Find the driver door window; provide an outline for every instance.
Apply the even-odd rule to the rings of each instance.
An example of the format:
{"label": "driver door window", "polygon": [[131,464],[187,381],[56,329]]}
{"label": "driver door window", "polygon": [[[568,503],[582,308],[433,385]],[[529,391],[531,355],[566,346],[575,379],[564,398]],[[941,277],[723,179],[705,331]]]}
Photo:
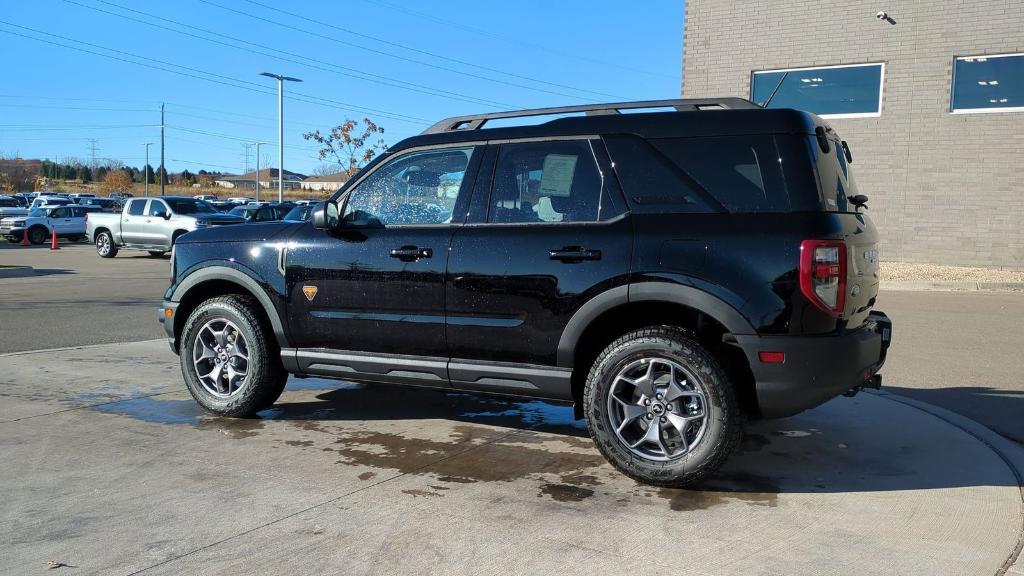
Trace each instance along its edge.
{"label": "driver door window", "polygon": [[167,209],[166,205],[162,202],[157,200],[152,200],[150,203],[147,215],[153,217],[164,217],[167,213]]}
{"label": "driver door window", "polygon": [[460,188],[473,151],[472,147],[414,152],[391,160],[368,176],[350,193],[343,219],[349,221],[367,221],[384,226],[401,225],[433,225],[450,223]]}

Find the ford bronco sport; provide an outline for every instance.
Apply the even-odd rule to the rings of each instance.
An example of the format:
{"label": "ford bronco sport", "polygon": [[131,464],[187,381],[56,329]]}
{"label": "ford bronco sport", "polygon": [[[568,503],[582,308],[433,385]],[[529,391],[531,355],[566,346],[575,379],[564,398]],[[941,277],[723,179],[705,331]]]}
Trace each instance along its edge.
{"label": "ford bronco sport", "polygon": [[[739,441],[744,420],[788,416],[864,387],[877,388],[891,335],[890,320],[874,309],[879,281],[878,236],[853,181],[850,147],[821,119],[804,111],[760,108],[746,100],[730,98],[626,103],[533,110],[452,118],[399,143],[362,170],[306,221],[205,228],[181,237],[172,256],[172,280],[159,314],[191,394],[204,409],[223,416],[250,416],[276,402],[289,374],[573,402],[601,453],[618,469],[641,482],[669,486],[693,485],[722,463]],[[492,127],[515,117],[557,116],[539,125]]]}

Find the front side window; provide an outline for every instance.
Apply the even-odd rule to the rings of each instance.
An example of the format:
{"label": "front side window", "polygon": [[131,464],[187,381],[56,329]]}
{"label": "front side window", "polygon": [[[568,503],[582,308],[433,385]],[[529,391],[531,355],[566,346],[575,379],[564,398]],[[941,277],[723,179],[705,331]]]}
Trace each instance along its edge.
{"label": "front side window", "polygon": [[348,221],[371,222],[382,225],[419,225],[442,224],[451,222],[455,205],[472,152],[472,147],[416,152],[399,156],[387,162],[358,184],[349,194],[343,218]]}
{"label": "front side window", "polygon": [[790,108],[808,111],[823,117],[868,117],[880,115],[884,65],[880,63],[869,64],[759,71],[752,72],[751,81],[751,99],[760,106],[768,102],[768,108]]}
{"label": "front side window", "polygon": [[951,108],[954,113],[1024,111],[1024,54],[1007,54],[956,58],[954,62]]}
{"label": "front side window", "polygon": [[67,208],[58,208],[50,211],[50,217],[55,219],[60,218],[66,218],[70,217],[70,210]]}
{"label": "front side window", "polygon": [[493,223],[585,222],[599,221],[603,188],[603,178],[597,167],[589,141],[555,141],[549,142],[514,143],[501,145],[494,175],[487,221]]}
{"label": "front side window", "polygon": [[164,217],[167,213],[167,209],[165,204],[161,201],[156,200],[152,200],[149,205],[148,214],[150,216],[159,217]]}
{"label": "front side window", "polygon": [[129,215],[139,216],[143,215],[145,211],[146,201],[145,199],[139,199],[133,200],[129,203]]}

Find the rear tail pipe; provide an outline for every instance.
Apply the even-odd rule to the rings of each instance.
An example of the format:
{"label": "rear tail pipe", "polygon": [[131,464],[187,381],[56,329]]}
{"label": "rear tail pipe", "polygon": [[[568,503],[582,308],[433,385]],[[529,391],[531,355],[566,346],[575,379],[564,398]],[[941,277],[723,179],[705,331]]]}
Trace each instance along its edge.
{"label": "rear tail pipe", "polygon": [[882,376],[879,374],[875,374],[867,379],[859,385],[852,388],[843,394],[845,397],[853,397],[859,392],[864,389],[870,389],[877,390],[881,388],[882,384]]}

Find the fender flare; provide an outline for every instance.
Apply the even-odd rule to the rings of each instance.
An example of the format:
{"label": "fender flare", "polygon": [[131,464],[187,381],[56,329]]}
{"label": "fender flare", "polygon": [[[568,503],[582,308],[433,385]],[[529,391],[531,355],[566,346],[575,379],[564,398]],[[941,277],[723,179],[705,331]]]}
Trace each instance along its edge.
{"label": "fender flare", "polygon": [[239,269],[224,265],[216,265],[202,268],[187,275],[175,288],[170,298],[171,302],[179,302],[194,288],[201,283],[213,280],[221,280],[234,283],[244,288],[254,296],[260,304],[269,320],[277,342],[281,348],[288,348],[289,346],[283,323],[277,310],[266,291],[255,278]]}
{"label": "fender flare", "polygon": [[752,334],[756,332],[751,324],[732,306],[718,297],[692,286],[665,282],[644,282],[615,287],[598,294],[581,307],[570,319],[562,333],[557,350],[557,365],[563,367],[573,367],[577,343],[591,323],[604,313],[623,304],[655,301],[669,302],[683,305],[708,315],[721,324],[732,334]]}

